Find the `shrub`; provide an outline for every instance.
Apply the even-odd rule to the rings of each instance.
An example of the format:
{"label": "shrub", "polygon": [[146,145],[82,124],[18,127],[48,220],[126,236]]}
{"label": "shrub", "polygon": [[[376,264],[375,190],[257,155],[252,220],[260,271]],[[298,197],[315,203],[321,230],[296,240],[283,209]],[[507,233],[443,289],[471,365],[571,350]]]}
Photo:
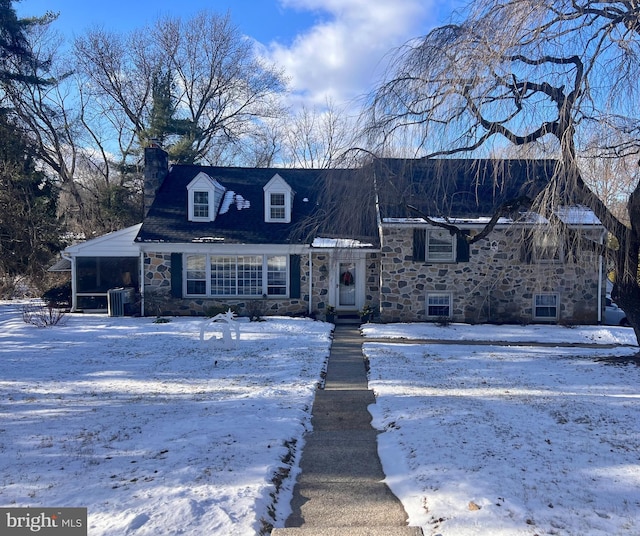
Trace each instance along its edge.
{"label": "shrub", "polygon": [[205,309],[204,314],[206,317],[211,318],[218,314],[222,314],[226,313],[230,308],[234,314],[239,315],[239,307],[234,305],[235,306],[231,306],[224,304],[220,304],[218,305],[212,305]]}
{"label": "shrub", "polygon": [[66,314],[60,309],[49,305],[37,304],[25,304],[22,309],[22,317],[24,322],[39,327],[47,327],[62,324]]}
{"label": "shrub", "polygon": [[50,288],[42,294],[42,298],[45,303],[53,307],[70,307],[72,295],[71,280],[62,284]]}

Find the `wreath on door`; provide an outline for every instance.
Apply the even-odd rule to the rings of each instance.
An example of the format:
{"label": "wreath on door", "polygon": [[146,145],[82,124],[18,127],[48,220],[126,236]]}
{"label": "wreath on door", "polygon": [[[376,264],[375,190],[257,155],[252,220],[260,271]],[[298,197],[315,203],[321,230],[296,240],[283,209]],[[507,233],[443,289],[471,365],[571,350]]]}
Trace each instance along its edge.
{"label": "wreath on door", "polygon": [[352,274],[350,271],[346,271],[341,274],[340,279],[341,283],[346,286],[350,286],[354,283],[354,279]]}

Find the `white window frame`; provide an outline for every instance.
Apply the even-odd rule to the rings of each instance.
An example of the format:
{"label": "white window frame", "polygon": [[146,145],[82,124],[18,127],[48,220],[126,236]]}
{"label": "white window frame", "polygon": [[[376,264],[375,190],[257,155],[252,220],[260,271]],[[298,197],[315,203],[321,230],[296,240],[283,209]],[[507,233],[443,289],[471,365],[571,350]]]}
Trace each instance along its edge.
{"label": "white window frame", "polygon": [[[533,316],[534,320],[557,321],[559,317],[560,303],[560,298],[558,293],[536,293],[533,297]],[[555,315],[538,315],[538,309],[548,309],[555,308]],[[548,298],[552,298],[554,303],[538,303],[540,298],[541,301]]]}
{"label": "white window frame", "polygon": [[[452,235],[447,229],[426,229],[425,252],[425,261],[435,263],[451,263],[456,261],[456,234]],[[441,252],[431,252],[429,247],[435,247],[435,238],[442,240],[446,238],[451,243],[451,250],[445,254]]]}
{"label": "white window frame", "polygon": [[[448,319],[452,317],[453,298],[451,293],[445,292],[427,292],[425,299],[425,311],[427,318],[438,319]],[[430,307],[448,307],[448,314],[444,315],[438,314],[430,314]],[[446,300],[446,303],[430,303],[430,299],[442,300]]]}
{"label": "white window frame", "polygon": [[[288,255],[274,254],[218,254],[193,253],[185,255],[185,269],[183,273],[183,287],[186,297],[239,298],[288,298],[290,293],[289,282],[290,267]],[[188,270],[192,258],[204,259],[204,279],[200,270]],[[205,293],[200,293],[189,292],[189,288],[204,281]],[[229,292],[219,292],[219,286],[214,287],[212,279],[216,279],[223,288]],[[214,259],[219,261],[215,264],[221,268],[217,271],[211,266]],[[274,269],[274,259],[278,259],[277,264],[280,269]]]}
{"label": "white window frame", "polygon": [[[294,192],[289,185],[279,174],[275,174],[269,182],[263,187],[264,195],[264,215],[266,223],[291,223]],[[283,204],[272,204],[272,195],[284,196],[284,214],[282,218],[278,215],[282,213]],[[275,208],[278,214],[275,218],[272,214]]]}
{"label": "white window frame", "polygon": [[[272,222],[280,221],[285,222],[287,218],[286,196],[286,192],[269,192],[269,220]],[[275,200],[276,196],[278,202],[274,202]]]}
{"label": "white window frame", "polygon": [[[188,202],[188,220],[196,222],[210,222],[215,221],[218,209],[226,191],[224,187],[218,182],[201,171],[187,186]],[[207,192],[208,203],[207,216],[199,215],[196,210],[198,206],[203,207],[204,204],[196,203],[196,194]]]}
{"label": "white window frame", "polygon": [[[192,204],[193,220],[200,220],[209,221],[211,208],[210,203],[210,192],[207,190],[195,190],[191,192],[192,198]],[[206,194],[206,203],[197,201],[198,194]],[[207,212],[204,214],[200,213],[202,212]]]}

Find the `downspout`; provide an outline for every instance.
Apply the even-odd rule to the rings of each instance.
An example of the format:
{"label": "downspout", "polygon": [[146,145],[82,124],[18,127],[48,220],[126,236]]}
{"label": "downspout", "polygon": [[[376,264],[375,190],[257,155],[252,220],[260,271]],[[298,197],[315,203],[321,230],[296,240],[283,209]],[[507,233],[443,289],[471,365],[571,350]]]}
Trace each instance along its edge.
{"label": "downspout", "polygon": [[312,259],[312,251],[310,245],[309,252],[309,259],[308,263],[309,275],[309,292],[308,309],[308,313],[311,317],[313,308],[312,303],[312,294],[313,286],[312,282],[313,276],[312,268],[313,270]]}
{"label": "downspout", "polygon": [[[598,296],[597,300],[598,306],[597,320],[598,324],[602,324],[602,285],[603,281],[604,261],[604,254],[601,254],[599,259],[598,274]],[[601,233],[599,244],[604,247],[604,241],[607,231],[605,230]]]}
{"label": "downspout", "polygon": [[141,299],[141,317],[145,317],[145,284],[144,275],[145,277],[144,268],[144,251],[140,251],[140,275],[139,288]]}
{"label": "downspout", "polygon": [[71,265],[71,277],[72,295],[71,312],[76,312],[77,308],[77,296],[76,273],[76,268],[75,257],[71,257],[66,255],[64,251],[61,253],[61,257],[69,261]]}

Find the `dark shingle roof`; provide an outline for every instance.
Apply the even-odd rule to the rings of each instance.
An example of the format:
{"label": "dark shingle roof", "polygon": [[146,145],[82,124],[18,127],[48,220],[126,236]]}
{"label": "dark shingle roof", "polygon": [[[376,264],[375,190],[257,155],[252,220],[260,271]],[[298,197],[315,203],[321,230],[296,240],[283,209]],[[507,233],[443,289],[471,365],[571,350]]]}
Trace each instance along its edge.
{"label": "dark shingle roof", "polygon": [[524,196],[533,199],[551,179],[556,164],[554,160],[469,159],[433,159],[429,160],[381,159],[375,163],[381,218],[396,218],[417,217],[417,213],[409,209],[406,205],[413,205],[423,214],[433,217],[473,218],[491,216],[502,203]]}
{"label": "dark shingle roof", "polygon": [[[315,170],[311,169],[215,167],[191,165],[174,165],[160,188],[135,241],[151,242],[187,243],[209,238],[223,239],[224,243],[273,244],[293,244],[310,243],[315,236],[367,239],[375,245],[377,238],[371,177],[376,174],[380,218],[405,218],[418,216],[406,206],[411,204],[430,217],[444,217],[473,218],[492,215],[496,208],[505,201],[525,195],[533,198],[551,178],[556,162],[551,160],[452,159],[415,160],[402,159],[380,159],[362,169]],[[251,207],[240,210],[233,203],[226,213],[218,215],[214,222],[189,222],[187,215],[188,209],[187,186],[202,171],[249,202]],[[276,174],[280,175],[295,192],[292,210],[292,223],[265,223],[263,188]]]}
{"label": "dark shingle roof", "polygon": [[[340,180],[347,179],[351,170],[320,170],[304,169],[215,167],[191,165],[177,165],[172,167],[160,188],[138,235],[135,241],[185,243],[205,237],[223,238],[225,243],[274,244],[305,243],[311,239],[300,227],[306,221],[318,210],[323,184],[329,177]],[[218,214],[214,222],[189,222],[187,215],[188,207],[187,186],[202,171],[216,180],[229,191],[233,191],[249,202],[250,207],[240,210],[233,203],[225,214]],[[280,175],[295,192],[292,209],[292,223],[265,223],[263,188],[276,174]]]}

